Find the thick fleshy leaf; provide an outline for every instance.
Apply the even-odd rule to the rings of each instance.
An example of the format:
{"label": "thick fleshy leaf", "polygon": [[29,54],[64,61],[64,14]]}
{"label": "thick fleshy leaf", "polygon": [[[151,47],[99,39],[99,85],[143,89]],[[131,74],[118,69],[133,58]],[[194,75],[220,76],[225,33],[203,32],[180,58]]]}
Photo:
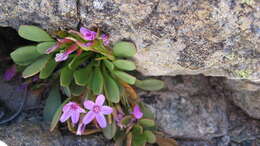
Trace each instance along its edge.
{"label": "thick fleshy leaf", "polygon": [[43,112],[43,119],[48,122],[52,122],[50,121],[52,120],[55,113],[59,107],[61,103],[61,96],[58,88],[57,87],[53,87],[55,88],[52,88],[49,94],[47,99],[46,100],[45,106]]}
{"label": "thick fleshy leaf", "polygon": [[107,127],[102,129],[103,134],[106,138],[110,140],[111,139],[115,136],[116,132],[117,129],[116,124],[115,122],[112,122],[112,124],[108,124]]}
{"label": "thick fleshy leaf", "polygon": [[40,43],[35,47],[37,47],[37,51],[41,54],[45,54],[47,49],[51,48],[52,47],[57,43],[55,42],[42,42],[44,43]]}
{"label": "thick fleshy leaf", "polygon": [[22,75],[24,78],[27,78],[37,74],[38,73],[45,67],[48,62],[49,58],[49,56],[45,55],[43,56],[38,59],[33,63],[27,67],[26,68],[23,72]]}
{"label": "thick fleshy leaf", "polygon": [[138,104],[140,105],[141,110],[143,113],[143,117],[142,118],[154,119],[155,115],[154,117],[154,114],[146,104],[142,103]]}
{"label": "thick fleshy leaf", "polygon": [[135,85],[135,86],[144,90],[152,91],[156,91],[162,89],[164,86],[164,82],[160,80],[154,79],[148,79],[144,80],[140,81],[141,80],[136,80]]}
{"label": "thick fleshy leaf", "polygon": [[132,85],[135,83],[136,79],[135,77],[124,72],[120,71],[114,71],[113,73],[120,79],[125,82]]}
{"label": "thick fleshy leaf", "polygon": [[137,124],[133,127],[132,132],[134,135],[141,135],[143,132],[143,127],[141,125]]}
{"label": "thick fleshy leaf", "polygon": [[55,127],[56,127],[59,122],[61,114],[62,114],[62,110],[63,106],[71,100],[71,98],[67,98],[59,107],[56,111],[53,117],[50,128],[50,131],[53,131]]}
{"label": "thick fleshy leaf", "polygon": [[117,84],[111,76],[109,76],[107,72],[104,72],[104,80],[105,78],[104,88],[106,95],[107,99],[111,101],[111,102],[118,103],[120,99],[120,92],[119,88]]}
{"label": "thick fleshy leaf", "polygon": [[148,143],[151,143],[152,144],[156,142],[156,137],[153,132],[149,130],[145,130],[144,132],[144,136],[145,135],[147,139],[146,139]]}
{"label": "thick fleshy leaf", "polygon": [[37,51],[37,50],[35,46],[24,46],[26,47],[21,47],[17,49],[10,54],[13,61],[17,64],[22,65],[26,65],[30,64],[35,61],[35,59],[39,57],[40,56],[42,55]]}
{"label": "thick fleshy leaf", "polygon": [[19,28],[18,33],[22,38],[33,41],[37,42],[52,41],[53,41],[53,40],[47,32],[46,32],[42,29],[38,27],[30,25],[21,25]]}
{"label": "thick fleshy leaf", "polygon": [[139,122],[142,126],[147,127],[151,127],[155,126],[155,121],[151,119],[146,119],[142,118],[144,119],[139,120]]}
{"label": "thick fleshy leaf", "polygon": [[104,79],[102,74],[100,68],[95,68],[95,70],[94,70],[90,85],[90,87],[93,91],[95,94],[99,94],[102,93],[104,83]]}
{"label": "thick fleshy leaf", "polygon": [[69,87],[61,87],[61,89],[63,93],[64,94],[68,97],[71,97],[72,96],[71,91]]}
{"label": "thick fleshy leaf", "polygon": [[74,70],[75,69],[89,58],[90,52],[85,52],[80,55],[78,56],[75,56],[73,59],[68,65],[71,70]]}
{"label": "thick fleshy leaf", "polygon": [[84,92],[85,88],[86,87],[75,85],[77,84],[73,83],[70,85],[70,90],[72,95],[75,96],[79,96]]}
{"label": "thick fleshy leaf", "polygon": [[80,86],[86,86],[88,83],[90,76],[91,72],[93,72],[92,67],[93,66],[88,65],[90,66],[85,67],[87,68],[80,69],[74,72],[73,76],[74,76],[75,83]]}
{"label": "thick fleshy leaf", "polygon": [[106,67],[107,68],[109,69],[107,70],[113,71],[114,69],[114,64],[108,60],[105,60],[103,61]]}
{"label": "thick fleshy leaf", "polygon": [[40,74],[39,78],[40,76],[40,79],[45,79],[49,77],[52,73],[58,64],[53,58],[50,58],[48,62],[45,67],[41,70]]}
{"label": "thick fleshy leaf", "polygon": [[133,137],[132,146],[145,146],[146,141],[146,137],[145,134],[135,135],[133,133]]}
{"label": "thick fleshy leaf", "polygon": [[114,45],[113,49],[113,53],[115,56],[122,57],[133,57],[136,53],[136,49],[134,44],[129,42],[121,41],[119,42],[118,42]]}
{"label": "thick fleshy leaf", "polygon": [[131,71],[136,69],[135,63],[131,61],[127,60],[120,59],[116,60],[112,63],[117,67],[117,68],[122,70]]}
{"label": "thick fleshy leaf", "polygon": [[68,87],[70,84],[73,78],[73,70],[70,70],[67,66],[65,67],[61,70],[60,81],[60,85],[64,87]]}

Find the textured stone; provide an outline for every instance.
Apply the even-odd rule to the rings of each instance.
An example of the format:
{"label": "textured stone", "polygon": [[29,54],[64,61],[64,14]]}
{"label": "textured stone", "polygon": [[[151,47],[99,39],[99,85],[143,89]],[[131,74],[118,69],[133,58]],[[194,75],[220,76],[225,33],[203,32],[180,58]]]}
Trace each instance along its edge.
{"label": "textured stone", "polygon": [[114,42],[123,39],[132,40],[136,45],[138,49],[138,53],[135,58],[139,71],[146,75],[154,75],[203,74],[213,76],[225,76],[229,78],[236,79],[246,78],[255,81],[260,79],[260,52],[259,48],[260,26],[260,2],[257,1],[252,5],[241,4],[241,1],[227,0],[219,0],[215,1],[207,0],[151,0],[149,1],[123,0],[43,0],[39,1],[35,0],[20,0],[11,2],[10,0],[0,0],[0,26],[8,26],[16,28],[22,24],[35,24],[47,29],[52,30],[60,28],[75,28],[79,25],[89,27],[101,27],[103,31],[110,34]]}
{"label": "textured stone", "polygon": [[24,122],[14,124],[9,126],[4,126],[0,127],[0,140],[5,142],[6,143],[11,146],[110,146],[111,144],[110,142],[106,142],[102,137],[94,136],[90,136],[86,137],[82,136],[67,135],[63,135],[57,130],[53,130],[55,131],[51,132],[47,129],[49,128],[45,123],[28,121],[22,121]]}
{"label": "textured stone", "polygon": [[172,137],[201,140],[209,140],[215,137],[218,137],[226,134],[228,125],[226,114],[226,105],[224,95],[213,88],[206,77],[198,76],[191,77],[180,77],[181,79],[177,82],[175,82],[179,80],[167,78],[168,81],[167,86],[170,91],[146,93],[142,95],[145,102],[149,104],[149,105],[155,113],[157,123],[160,129],[167,134]]}
{"label": "textured stone", "polygon": [[243,110],[250,116],[257,119],[260,119],[260,83],[247,81],[246,80],[242,81],[238,80],[227,80],[226,82],[230,90],[233,91],[232,97],[232,101]]}

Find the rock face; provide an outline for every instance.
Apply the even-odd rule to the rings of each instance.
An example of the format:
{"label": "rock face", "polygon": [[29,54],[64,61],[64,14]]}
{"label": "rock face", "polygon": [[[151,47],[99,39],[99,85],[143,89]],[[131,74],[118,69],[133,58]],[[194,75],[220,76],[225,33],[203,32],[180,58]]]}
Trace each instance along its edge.
{"label": "rock face", "polygon": [[260,81],[259,83],[247,81],[241,81],[227,80],[226,82],[230,90],[231,89],[233,91],[233,95],[232,98],[233,102],[243,110],[249,115],[254,118],[259,119],[260,119]]}
{"label": "rock face", "polygon": [[224,96],[220,91],[220,93],[212,87],[212,85],[208,81],[208,79],[202,76],[196,76],[194,77],[190,76],[188,77],[181,77],[179,81],[173,80],[170,78],[166,78],[167,83],[168,91],[160,92],[153,92],[148,94],[146,93],[142,96],[145,102],[147,102],[155,113],[156,121],[160,127],[161,130],[165,132],[172,137],[177,137],[191,139],[197,139],[211,140],[212,138],[221,136],[227,133],[228,122],[226,114],[226,104]]}
{"label": "rock face", "polygon": [[260,30],[260,2],[256,1],[253,5],[242,4],[241,1],[227,0],[220,0],[214,1],[206,0],[156,0],[146,1],[142,0],[138,1],[134,0],[127,1],[119,0],[77,0],[21,0],[10,2],[10,0],[0,0],[0,26],[9,26],[15,28],[22,24],[36,24],[50,31],[60,28],[74,29],[78,26],[85,26],[87,27],[98,26],[111,35],[114,42],[120,39],[128,39],[133,41],[138,47],[138,53],[135,57],[139,71],[146,75],[154,75],[203,74],[213,76],[225,76],[229,78],[246,78],[254,81],[259,80],[260,76],[259,44]]}
{"label": "rock face", "polygon": [[62,136],[60,132],[56,129],[53,133],[48,131],[48,127],[44,124],[39,122],[36,123],[31,121],[23,121],[22,123],[14,124],[13,125],[0,127],[0,139],[10,146],[109,146],[110,144],[109,142],[105,144],[105,140],[100,137],[94,136],[85,137],[73,136],[72,135],[68,136]]}

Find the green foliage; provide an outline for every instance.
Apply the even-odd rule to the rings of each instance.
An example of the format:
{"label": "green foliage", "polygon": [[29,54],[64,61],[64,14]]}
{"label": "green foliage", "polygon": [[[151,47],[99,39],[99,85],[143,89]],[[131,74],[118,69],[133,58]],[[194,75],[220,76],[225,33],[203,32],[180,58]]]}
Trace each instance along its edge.
{"label": "green foliage", "polygon": [[128,57],[126,58],[133,57],[136,53],[136,49],[134,44],[129,42],[119,41],[121,42],[118,42],[114,45],[113,50],[113,54],[118,57]]}
{"label": "green foliage", "polygon": [[[50,35],[40,28],[34,26],[22,25],[18,31],[20,36],[28,40],[39,42],[34,46],[27,46],[19,48],[11,53],[11,57],[16,64],[27,66],[23,72],[23,77],[26,78],[39,74],[39,79],[52,79],[51,83],[56,87],[51,89],[44,110],[44,119],[49,122],[52,117],[51,130],[55,128],[61,116],[63,106],[70,101],[76,102],[83,108],[82,102],[86,99],[92,100],[99,94],[104,94],[106,98],[105,104],[113,108],[113,114],[108,116],[107,119],[112,124],[108,124],[107,127],[102,129],[104,136],[108,139],[113,139],[118,142],[131,144],[133,146],[142,146],[147,143],[154,143],[156,140],[154,133],[155,128],[154,115],[145,104],[141,103],[139,98],[133,86],[150,91],[156,91],[161,89],[165,86],[162,81],[154,79],[139,80],[127,71],[132,71],[136,70],[136,65],[131,59],[137,52],[134,43],[123,41],[118,42],[111,48],[105,45],[99,30],[97,31],[95,40],[87,40],[78,32],[70,30],[69,32],[62,31],[58,42],[53,40]],[[141,119],[136,119],[133,114],[133,105],[139,105],[143,116]],[[61,105],[61,95],[57,84],[54,83],[59,78],[59,86],[63,94],[68,97]],[[68,120],[68,130],[75,132],[75,127],[69,126],[72,122]],[[115,121],[119,113],[123,113],[123,117],[119,118],[119,121]],[[46,50],[53,47],[55,49],[46,54]],[[82,114],[80,117],[82,121]]]}
{"label": "green foliage", "polygon": [[61,103],[61,96],[58,88],[57,87],[53,87],[55,88],[52,88],[46,101],[45,106],[43,112],[43,117],[45,121],[50,122],[52,121],[50,120],[52,120],[55,113],[59,107]]}
{"label": "green foliage", "polygon": [[46,65],[48,62],[49,58],[50,57],[46,55],[44,56],[43,56],[38,59],[33,63],[27,67],[25,69],[22,74],[23,77],[26,78],[33,76],[40,72]]}
{"label": "green foliage", "polygon": [[37,42],[54,41],[47,32],[46,32],[40,28],[35,26],[27,25],[22,25],[19,27],[18,34],[25,39]]}

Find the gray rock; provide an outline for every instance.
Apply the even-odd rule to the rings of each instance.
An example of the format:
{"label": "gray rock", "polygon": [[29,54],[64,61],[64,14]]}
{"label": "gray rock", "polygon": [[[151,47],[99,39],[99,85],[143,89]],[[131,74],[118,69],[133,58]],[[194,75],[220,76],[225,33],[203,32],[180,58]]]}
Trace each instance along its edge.
{"label": "gray rock", "polygon": [[[181,79],[181,83],[173,83],[174,79],[168,84],[168,88],[170,91],[146,93],[142,96],[147,104],[148,103],[152,110],[155,112],[156,122],[161,130],[167,134],[172,137],[185,139],[204,140],[210,140],[215,137],[224,136],[227,132],[228,122],[226,114],[226,106],[225,99],[222,93],[220,93],[211,87],[206,77],[198,76],[193,77],[187,77]],[[173,89],[170,84],[174,84]]]}
{"label": "gray rock", "polygon": [[11,146],[109,146],[112,144],[109,142],[107,142],[99,136],[89,136],[85,137],[83,136],[63,135],[57,130],[53,130],[55,131],[51,132],[47,129],[50,128],[45,123],[28,121],[22,121],[24,122],[14,124],[12,125],[0,127],[0,140]]}
{"label": "gray rock", "polygon": [[137,45],[138,53],[135,58],[139,71],[146,75],[166,75],[203,74],[213,76],[223,76],[234,79],[246,78],[250,80],[259,80],[260,76],[260,52],[259,48],[260,26],[260,2],[257,1],[252,5],[241,4],[241,1],[227,0],[209,1],[211,0],[154,0],[146,1],[142,0],[138,1],[134,0],[128,1],[116,0],[43,0],[39,1],[35,0],[0,0],[0,26],[9,26],[15,28],[22,24],[35,24],[51,31],[60,28],[75,28],[79,25],[89,27],[101,27],[103,30],[111,35],[114,42],[118,40],[125,39],[131,40]]}
{"label": "gray rock", "polygon": [[50,31],[56,31],[61,28],[65,29],[72,28],[76,28],[79,22],[77,12],[77,2],[74,0],[19,0],[0,0],[0,26],[10,27],[17,28],[21,25],[25,24],[29,24],[38,25]]}
{"label": "gray rock", "polygon": [[232,97],[232,101],[243,110],[250,116],[257,119],[260,119],[260,81],[259,83],[255,82],[251,82],[246,80],[242,81],[236,80],[238,81],[232,80],[227,80],[226,82],[230,90],[233,91]]}

